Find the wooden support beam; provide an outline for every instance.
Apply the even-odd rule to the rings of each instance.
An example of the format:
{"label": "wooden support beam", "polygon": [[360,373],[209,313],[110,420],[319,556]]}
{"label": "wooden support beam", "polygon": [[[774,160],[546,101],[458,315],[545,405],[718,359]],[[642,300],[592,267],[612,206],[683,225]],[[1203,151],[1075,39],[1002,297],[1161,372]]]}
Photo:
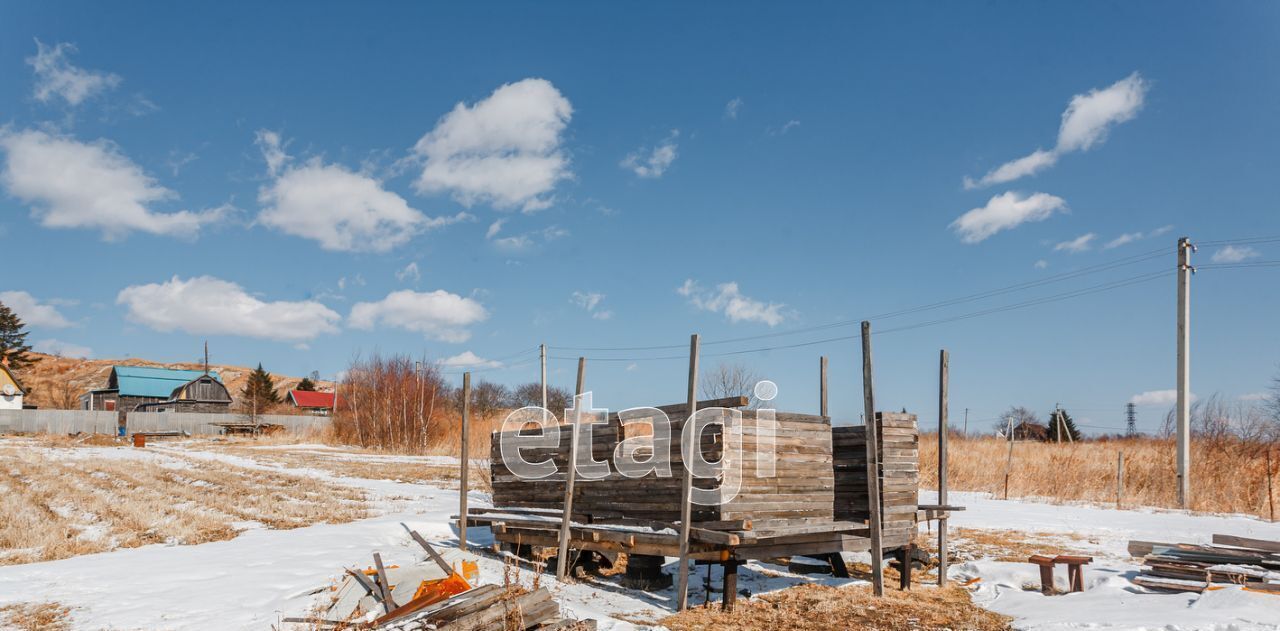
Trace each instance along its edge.
{"label": "wooden support beam", "polygon": [[380,553],[375,552],[373,556],[377,573],[375,577],[377,587],[381,596],[381,601],[386,614],[394,610],[397,606],[391,595],[391,588]]}
{"label": "wooden support beam", "polygon": [[358,570],[347,569],[346,572],[353,577],[357,583],[363,587],[369,595],[373,596],[377,600],[381,603],[381,593],[377,586],[372,583],[364,573]]}
{"label": "wooden support beam", "polygon": [[[948,441],[949,353],[947,349],[940,350],[939,397],[938,479],[938,504],[947,505],[948,485],[947,481],[948,471]],[[938,585],[944,588],[947,583],[948,561],[948,547],[947,536],[948,522],[945,515],[939,520],[938,533]]]}
{"label": "wooden support beam", "polygon": [[[679,560],[677,594],[677,611],[683,611],[687,606],[689,543],[692,515],[691,493],[693,477],[690,465],[686,461],[683,465],[683,481],[681,493],[681,515],[679,549]],[[686,412],[691,419],[698,409],[697,400],[697,388],[700,335],[695,333],[691,336],[689,362],[689,369]],[[694,449],[698,448],[699,443],[696,436],[691,445]]]}
{"label": "wooden support beam", "polygon": [[865,425],[866,433],[867,488],[869,516],[868,524],[871,546],[870,554],[871,558],[873,590],[874,596],[884,596],[883,576],[883,565],[881,541],[881,519],[878,446],[879,442],[876,426],[871,346],[871,329],[869,321],[863,321],[861,325]]}
{"label": "wooden support beam", "polygon": [[[569,560],[569,545],[573,508],[574,491],[576,478],[576,467],[579,451],[579,431],[581,424],[581,411],[579,402],[575,396],[572,423],[567,427],[571,433],[569,441],[569,449],[566,476],[566,480],[559,536],[557,566],[557,579],[561,581],[565,580],[571,567]],[[580,359],[579,383],[581,381],[582,370],[585,362]]]}
{"label": "wooden support beam", "polygon": [[[445,573],[446,577],[454,573],[453,567],[445,561],[441,555],[418,533],[410,528],[405,524],[401,522],[401,526],[407,530],[411,537],[417,543],[426,551],[428,555],[440,568]],[[459,519],[464,529],[467,519],[463,512]]]}
{"label": "wooden support beam", "polygon": [[584,394],[584,382],[586,358],[581,356],[578,358],[578,366],[575,391],[575,397]]}
{"label": "wooden support beam", "polygon": [[470,372],[463,373],[461,434],[460,445],[460,477],[459,520],[458,524],[459,534],[459,550],[467,551],[467,526],[469,482],[469,434],[471,393]]}
{"label": "wooden support beam", "polygon": [[828,402],[828,357],[823,355],[820,359],[820,415],[824,417],[829,417]]}
{"label": "wooden support beam", "polygon": [[736,602],[737,592],[737,578],[739,561],[730,558],[723,563],[722,604],[722,610],[727,613],[731,613]]}

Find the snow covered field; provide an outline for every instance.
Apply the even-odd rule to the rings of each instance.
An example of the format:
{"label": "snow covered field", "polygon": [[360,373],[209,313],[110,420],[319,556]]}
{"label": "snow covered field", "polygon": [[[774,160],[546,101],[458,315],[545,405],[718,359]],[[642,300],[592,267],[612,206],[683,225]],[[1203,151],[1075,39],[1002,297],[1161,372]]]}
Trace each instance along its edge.
{"label": "snow covered field", "polygon": [[[224,453],[194,442],[153,446],[143,450],[107,447],[79,449],[78,458],[161,459],[176,456],[218,460],[252,468],[302,475],[363,490],[371,499],[373,517],[353,522],[282,530],[250,528],[231,540],[188,546],[153,545],[49,562],[0,567],[0,604],[52,601],[73,607],[72,622],[76,629],[267,629],[284,617],[305,614],[315,601],[315,592],[340,576],[343,567],[367,566],[376,550],[390,563],[407,564],[422,560],[422,552],[399,525],[402,521],[442,546],[457,545],[448,517],[457,510],[457,491],[421,484],[340,476],[326,470],[290,467],[274,461]],[[1011,530],[1062,535],[1061,547],[1044,551],[1094,554],[1096,562],[1086,569],[1086,592],[1049,597],[1023,587],[1038,582],[1038,570],[1030,564],[978,559],[952,566],[952,578],[973,581],[975,603],[1014,617],[1019,629],[1212,629],[1217,630],[1280,629],[1280,597],[1227,588],[1202,595],[1152,593],[1127,581],[1140,568],[1125,552],[1128,539],[1207,543],[1214,532],[1280,540],[1280,526],[1245,517],[1191,515],[1169,511],[1144,511],[992,500],[976,494],[952,493],[951,503],[969,507],[951,520],[954,528]],[[670,612],[671,590],[651,594],[626,590],[608,582],[554,585],[554,579],[541,577],[573,616],[599,618],[602,630],[642,628]],[[857,581],[794,575],[781,566],[753,563],[742,569],[738,586],[759,594],[809,581],[843,586]],[[480,558],[481,582],[501,582],[505,566],[498,559]],[[272,446],[268,451],[293,450],[332,453],[330,446]],[[703,569],[698,569],[689,602],[701,604]],[[406,464],[448,464],[448,459],[390,457]],[[471,539],[480,546],[489,544],[485,529],[470,529]],[[388,457],[348,453],[343,459],[387,461]],[[475,492],[470,499],[473,506],[486,505],[487,497]],[[521,572],[520,581],[533,581],[531,573]]]}

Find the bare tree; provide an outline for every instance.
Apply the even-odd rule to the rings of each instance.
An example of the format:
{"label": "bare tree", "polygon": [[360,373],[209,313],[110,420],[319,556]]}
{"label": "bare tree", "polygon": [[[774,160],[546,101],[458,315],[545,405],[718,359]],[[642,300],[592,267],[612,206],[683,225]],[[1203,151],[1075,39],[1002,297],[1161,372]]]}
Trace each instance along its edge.
{"label": "bare tree", "polygon": [[1270,421],[1276,426],[1280,426],[1280,367],[1273,378],[1270,390],[1263,402],[1263,407],[1269,417]]}
{"label": "bare tree", "polygon": [[704,373],[699,380],[699,389],[703,399],[713,399],[740,396],[745,396],[749,398],[748,408],[755,409],[761,406],[762,402],[755,397],[754,390],[755,386],[761,379],[755,371],[745,364],[737,363],[720,363],[717,367]]}
{"label": "bare tree", "polygon": [[996,432],[1006,436],[1009,429],[1012,425],[1015,439],[1037,439],[1042,438],[1043,433],[1047,432],[1047,428],[1039,422],[1038,415],[1029,408],[1022,406],[1012,406],[1003,413],[993,425]]}

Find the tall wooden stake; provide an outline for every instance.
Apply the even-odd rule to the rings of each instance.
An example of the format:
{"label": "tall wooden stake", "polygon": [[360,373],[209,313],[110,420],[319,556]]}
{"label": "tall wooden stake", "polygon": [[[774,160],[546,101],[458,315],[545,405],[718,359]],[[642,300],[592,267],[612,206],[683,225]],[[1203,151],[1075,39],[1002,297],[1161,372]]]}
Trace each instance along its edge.
{"label": "tall wooden stake", "polygon": [[569,545],[576,474],[576,464],[579,451],[578,439],[581,420],[581,411],[577,397],[583,393],[585,366],[585,357],[579,357],[575,389],[574,412],[572,422],[569,426],[571,432],[569,452],[569,464],[567,472],[563,507],[562,522],[560,530],[557,562],[557,579],[564,581],[570,569],[569,558]]}
{"label": "tall wooden stake", "polygon": [[1012,416],[1010,416],[1008,426],[1008,452],[1004,482],[1004,499],[1008,500],[1009,492],[1009,488],[1014,440],[1014,433],[1015,429]]}
{"label": "tall wooden stake", "polygon": [[1271,449],[1268,447],[1266,455],[1267,479],[1267,484],[1268,500],[1270,521],[1275,522],[1275,511],[1273,489],[1273,481]]}
{"label": "tall wooden stake", "polygon": [[584,382],[586,358],[580,356],[578,362],[578,366],[575,391],[575,397],[584,394]]}
{"label": "tall wooden stake", "polygon": [[546,345],[544,343],[540,345],[540,373],[541,395],[541,405],[544,411],[542,413],[544,426],[547,420],[546,416],[547,398],[547,384],[546,353]]}
{"label": "tall wooden stake", "polygon": [[1190,402],[1189,397],[1190,293],[1190,278],[1192,271],[1190,264],[1190,254],[1194,249],[1187,237],[1179,238],[1177,246],[1178,261],[1177,268],[1177,397],[1176,413],[1177,451],[1177,479],[1179,507],[1186,509],[1191,506],[1190,491]]}
{"label": "tall wooden stake", "polygon": [[461,451],[460,456],[461,464],[460,481],[459,536],[461,550],[467,551],[468,494],[469,490],[469,438],[471,387],[470,372],[464,372],[462,390]]}
{"label": "tall wooden stake", "polygon": [[[683,611],[687,606],[689,541],[691,529],[692,511],[691,499],[692,475],[689,462],[683,458],[683,479],[681,501],[680,541],[679,546],[680,557],[678,575],[677,609]],[[696,410],[697,394],[698,365],[700,344],[700,336],[696,333],[691,336],[689,367],[686,425],[692,422]],[[696,435],[691,448],[698,449],[700,442]]]}
{"label": "tall wooden stake", "polygon": [[862,321],[861,326],[865,426],[866,430],[867,471],[870,547],[872,572],[873,592],[875,596],[883,596],[884,590],[882,567],[882,548],[879,459],[879,433],[876,427],[872,362],[870,321]]}
{"label": "tall wooden stake", "polygon": [[1124,455],[1123,451],[1118,451],[1117,468],[1117,480],[1116,503],[1116,508],[1119,509],[1122,507],[1122,502],[1124,486]]}
{"label": "tall wooden stake", "polygon": [[[948,463],[948,437],[949,353],[944,348],[940,353],[939,400],[938,477],[938,503],[943,506],[948,505],[947,467]],[[947,536],[947,517],[945,511],[939,520],[938,535],[939,562],[938,569],[938,585],[945,587],[947,580],[948,557]]]}
{"label": "tall wooden stake", "polygon": [[829,416],[828,403],[828,357],[822,356],[820,359],[820,415],[824,417]]}

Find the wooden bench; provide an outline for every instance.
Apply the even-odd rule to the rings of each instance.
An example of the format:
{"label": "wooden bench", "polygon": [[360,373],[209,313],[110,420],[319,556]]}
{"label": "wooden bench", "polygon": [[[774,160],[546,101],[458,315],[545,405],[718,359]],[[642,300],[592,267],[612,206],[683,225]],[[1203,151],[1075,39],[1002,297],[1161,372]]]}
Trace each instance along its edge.
{"label": "wooden bench", "polygon": [[1037,554],[1030,557],[1029,562],[1038,565],[1040,569],[1040,576],[1042,585],[1041,590],[1043,594],[1050,595],[1054,593],[1054,570],[1057,564],[1061,563],[1068,566],[1069,592],[1084,592],[1083,566],[1093,562],[1092,557],[1083,556],[1065,555],[1050,556]]}

